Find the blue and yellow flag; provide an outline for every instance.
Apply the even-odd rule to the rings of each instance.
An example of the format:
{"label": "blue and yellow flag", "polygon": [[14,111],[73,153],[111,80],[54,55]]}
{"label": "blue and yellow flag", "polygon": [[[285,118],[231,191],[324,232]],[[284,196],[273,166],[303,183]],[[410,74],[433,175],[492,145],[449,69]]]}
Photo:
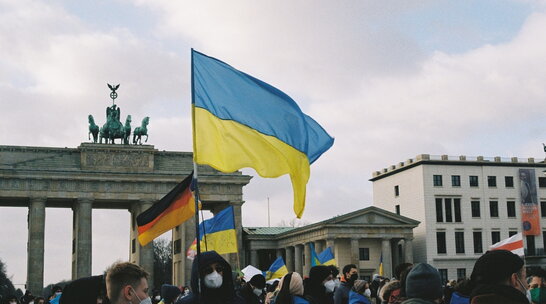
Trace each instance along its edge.
{"label": "blue and yellow flag", "polygon": [[383,263],[383,259],[382,252],[380,258],[379,271],[379,275],[382,276],[384,275]]}
{"label": "blue and yellow flag", "polygon": [[336,265],[334,255],[332,250],[331,247],[328,247],[322,252],[318,255],[318,258],[322,265]]}
{"label": "blue and yellow flag", "polygon": [[237,240],[235,228],[233,207],[231,206],[217,213],[213,218],[206,220],[199,224],[199,234],[200,246],[206,251],[215,251],[219,254],[234,253],[238,252]]}
{"label": "blue and yellow flag", "polygon": [[223,172],[233,172],[242,168],[251,167],[261,176],[273,178],[286,174],[290,175],[294,193],[294,211],[297,217],[301,218],[305,207],[306,187],[310,173],[310,165],[332,146],[334,141],[318,123],[302,112],[296,102],[283,92],[264,82],[240,71],[221,61],[192,50],[192,101],[194,161],[199,164],[205,164]]}
{"label": "blue and yellow flag", "polygon": [[322,264],[315,250],[315,247],[313,242],[309,243],[311,254],[311,266],[313,266],[322,265]]}
{"label": "blue and yellow flag", "polygon": [[273,280],[271,279],[281,278],[288,273],[288,271],[284,261],[282,257],[278,257],[272,264],[269,269],[269,270],[266,271],[265,276],[266,281]]}

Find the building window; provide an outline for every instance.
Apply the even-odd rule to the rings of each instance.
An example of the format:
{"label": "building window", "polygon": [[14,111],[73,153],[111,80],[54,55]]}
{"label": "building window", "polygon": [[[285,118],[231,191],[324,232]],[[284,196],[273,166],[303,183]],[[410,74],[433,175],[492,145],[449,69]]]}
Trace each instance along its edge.
{"label": "building window", "polygon": [[399,185],[395,185],[397,186],[394,186],[395,197],[398,197],[399,195]]}
{"label": "building window", "polygon": [[433,175],[433,186],[442,186],[442,175]]}
{"label": "building window", "polygon": [[471,201],[471,209],[472,217],[475,218],[480,218],[481,214],[480,209],[480,201]]}
{"label": "building window", "polygon": [[174,250],[173,254],[176,254],[181,253],[181,239],[178,239],[173,242],[173,252]]}
{"label": "building window", "polygon": [[461,185],[460,180],[460,176],[458,175],[452,175],[451,178],[452,182],[452,186],[455,187],[460,187]]}
{"label": "building window", "polygon": [[535,240],[535,236],[533,235],[528,235],[526,236],[527,252],[524,254],[527,256],[535,256],[536,254]]}
{"label": "building window", "polygon": [[470,187],[478,187],[479,183],[478,182],[478,176],[469,176]]}
{"label": "building window", "polygon": [[437,222],[443,222],[443,210],[442,199],[440,198],[436,198],[436,212]]}
{"label": "building window", "polygon": [[466,268],[457,268],[457,279],[465,279],[466,277]]}
{"label": "building window", "polygon": [[439,254],[443,254],[447,253],[446,248],[446,233],[442,231],[439,231],[435,234],[437,234],[437,253]]}
{"label": "building window", "polygon": [[369,249],[370,248],[359,248],[359,260],[363,261],[367,261],[370,260]]}
{"label": "building window", "polygon": [[456,198],[453,199],[454,205],[454,210],[455,222],[460,222],[462,221],[461,216],[461,208],[460,199]]}
{"label": "building window", "polygon": [[498,208],[498,201],[490,201],[490,216],[493,218],[497,218],[499,217]]}
{"label": "building window", "polygon": [[456,253],[465,253],[464,238],[464,232],[462,231],[456,231],[455,234],[455,239]]}
{"label": "building window", "polygon": [[496,176],[488,176],[488,187],[496,187]]}
{"label": "building window", "polygon": [[446,222],[452,222],[452,210],[451,199],[447,198],[445,200],[444,198],[445,210],[445,214]]}
{"label": "building window", "polygon": [[545,201],[541,201],[540,203],[541,213],[541,217],[545,218],[546,216],[546,203]]}
{"label": "building window", "polygon": [[395,211],[397,215],[400,215],[400,205],[395,205]]}
{"label": "building window", "polygon": [[539,177],[539,187],[542,188],[546,187],[546,177]]}
{"label": "building window", "polygon": [[448,280],[448,269],[438,269],[438,270],[440,274],[442,285],[444,285]]}
{"label": "building window", "polygon": [[511,237],[519,232],[515,231],[517,230],[512,230],[508,232],[509,236],[510,237]]}
{"label": "building window", "polygon": [[507,216],[511,218],[517,217],[516,216],[516,212],[515,201],[507,201]]}
{"label": "building window", "polygon": [[491,232],[492,244],[498,243],[500,240],[500,231],[493,231]]}
{"label": "building window", "polygon": [[543,238],[543,247],[546,251],[546,231],[544,231],[542,232]]}
{"label": "building window", "polygon": [[474,231],[473,234],[474,252],[475,253],[481,253],[483,252],[482,237],[482,232],[480,231]]}
{"label": "building window", "polygon": [[505,176],[505,187],[508,188],[513,188],[514,186],[513,177],[511,176]]}

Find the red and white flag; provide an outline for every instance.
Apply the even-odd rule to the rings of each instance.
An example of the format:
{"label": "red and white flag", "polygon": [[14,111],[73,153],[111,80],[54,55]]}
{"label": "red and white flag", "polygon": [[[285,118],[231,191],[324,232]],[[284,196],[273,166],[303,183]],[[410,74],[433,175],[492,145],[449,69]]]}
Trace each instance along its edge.
{"label": "red and white flag", "polygon": [[197,254],[196,238],[194,240],[190,246],[187,250],[186,255],[188,259],[193,260]]}
{"label": "red and white flag", "polygon": [[523,242],[522,233],[517,233],[511,237],[503,240],[490,246],[490,250],[507,250],[519,256],[524,256],[524,246]]}

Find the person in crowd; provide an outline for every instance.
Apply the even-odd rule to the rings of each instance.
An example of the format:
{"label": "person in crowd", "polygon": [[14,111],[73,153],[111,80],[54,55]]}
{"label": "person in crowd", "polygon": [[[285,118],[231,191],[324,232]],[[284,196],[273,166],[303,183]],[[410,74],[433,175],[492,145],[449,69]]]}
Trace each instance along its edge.
{"label": "person in crowd", "polygon": [[349,297],[349,293],[354,283],[358,278],[358,269],[355,264],[348,264],[343,267],[342,272],[341,282],[338,288],[336,288],[334,295],[334,304],[347,304]]}
{"label": "person in crowd", "polygon": [[161,297],[160,290],[159,290],[156,288],[155,287],[152,291],[152,296],[151,298],[152,304],[157,304],[161,301]]}
{"label": "person in crowd", "polygon": [[443,294],[440,274],[437,269],[430,265],[425,263],[420,263],[415,265],[408,274],[405,283],[407,300],[404,301],[403,304],[419,304],[442,303],[442,296]]}
{"label": "person in crowd", "polygon": [[272,284],[266,285],[266,294],[264,302],[266,304],[270,304],[272,298],[276,297],[276,293],[278,290],[278,288],[280,280],[274,280]]}
{"label": "person in crowd", "polygon": [[106,286],[103,274],[98,276],[94,276],[78,279],[71,282],[65,287],[59,301],[60,304],[95,304],[99,302],[104,304],[109,303],[106,294]]}
{"label": "person in crowd", "polygon": [[546,289],[544,286],[544,280],[541,276],[537,275],[533,275],[529,277],[529,289],[531,296],[531,300],[532,304],[541,304],[545,303],[546,304]]}
{"label": "person in crowd", "polygon": [[183,289],[181,297],[184,297],[190,294],[190,287],[188,286],[184,286]]}
{"label": "person in crowd", "polygon": [[444,300],[446,303],[450,303],[452,294],[453,294],[454,290],[454,288],[457,282],[454,280],[452,280],[447,282],[444,288]]}
{"label": "person in crowd", "polygon": [[[194,259],[192,266],[191,281],[191,291],[189,295],[176,301],[176,304],[228,304],[233,304],[244,303],[242,299],[236,295],[234,285],[231,266],[216,251],[208,251],[201,254],[198,258]],[[199,287],[201,288],[199,293]]]}
{"label": "person in crowd", "polygon": [[387,303],[391,304],[400,303],[402,302],[401,297],[400,298],[402,288],[401,283],[401,277],[403,272],[407,275],[406,269],[410,269],[414,265],[410,263],[403,263],[396,266],[394,270],[394,279],[387,284],[382,288],[380,292],[379,297],[383,303]]}
{"label": "person in crowd", "polygon": [[162,284],[159,296],[160,300],[158,303],[161,304],[173,304],[178,298],[181,294],[181,289],[176,286],[168,284]]}
{"label": "person in crowd", "polygon": [[375,274],[372,276],[372,280],[370,284],[370,288],[372,293],[372,299],[375,299],[375,303],[380,303],[380,301],[378,292],[381,278],[382,278],[379,274]]}
{"label": "person in crowd", "polygon": [[469,304],[470,302],[470,295],[472,291],[472,285],[470,280],[466,278],[461,278],[463,279],[459,279],[453,289],[453,293],[451,295],[450,302],[445,301],[446,304]]}
{"label": "person in crowd", "polygon": [[333,304],[333,293],[335,289],[335,283],[333,280],[331,272],[327,266],[320,265],[312,267],[309,273],[309,277],[304,280],[304,297],[312,304]]}
{"label": "person in crowd", "polygon": [[380,281],[377,292],[377,294],[379,301],[378,303],[382,303],[383,301],[381,296],[383,293],[383,287],[391,282],[389,278],[381,278]]}
{"label": "person in crowd", "polygon": [[8,295],[3,301],[2,303],[5,304],[20,304],[20,302],[16,295]]}
{"label": "person in crowd", "polygon": [[477,260],[472,271],[471,278],[473,289],[471,296],[471,304],[501,303],[510,304],[528,304],[530,299],[530,294],[528,300],[527,293],[526,270],[524,266],[524,261],[518,256],[510,251],[502,250],[496,250],[492,251],[488,251]]}
{"label": "person in crowd", "polygon": [[53,286],[51,291],[51,295],[49,298],[49,303],[52,304],[59,304],[62,293],[62,291],[63,291],[61,286],[56,285],[54,286]]}
{"label": "person in crowd", "polygon": [[107,295],[111,304],[121,304],[132,303],[136,304],[141,303],[150,303],[151,300],[148,294],[149,289],[148,284],[148,280],[149,274],[141,267],[135,264],[127,262],[116,262],[106,270],[106,285]]}
{"label": "person in crowd", "polygon": [[34,304],[45,304],[45,299],[42,297],[36,297],[34,300]]}
{"label": "person in crowd", "polygon": [[339,286],[340,286],[341,282],[340,278],[339,277],[339,269],[334,265],[328,265],[328,266],[331,271],[332,276],[336,285],[336,291]]}
{"label": "person in crowd", "polygon": [[304,287],[303,280],[299,273],[295,272],[291,272],[282,277],[279,283],[278,287],[278,291],[277,295],[272,298],[270,303],[275,304],[309,304],[309,301],[303,297],[304,293]]}
{"label": "person in crowd", "polygon": [[22,296],[20,300],[21,304],[28,304],[29,302],[34,300],[34,296],[32,294],[30,290],[26,290],[24,295]]}
{"label": "person in crowd", "polygon": [[266,283],[265,278],[262,274],[255,274],[236,294],[243,299],[246,304],[259,304],[263,303],[264,299],[263,292]]}
{"label": "person in crowd", "polygon": [[349,297],[348,302],[350,304],[371,304],[371,291],[369,287],[369,283],[364,280],[356,280],[353,285],[349,293]]}

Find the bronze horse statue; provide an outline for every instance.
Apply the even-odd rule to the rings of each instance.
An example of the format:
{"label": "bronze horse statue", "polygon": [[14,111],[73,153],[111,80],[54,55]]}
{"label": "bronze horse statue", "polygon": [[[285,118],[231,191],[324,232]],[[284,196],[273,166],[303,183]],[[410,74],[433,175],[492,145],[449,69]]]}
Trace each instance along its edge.
{"label": "bronze horse statue", "polygon": [[97,143],[99,130],[99,127],[95,124],[94,119],[92,115],[88,115],[89,127],[88,139],[90,140],[91,139],[91,135],[93,135],[93,143]]}
{"label": "bronze horse statue", "polygon": [[124,131],[123,143],[125,144],[129,144],[129,142],[131,131],[131,125],[130,125],[132,120],[131,115],[128,115],[125,122]]}
{"label": "bronze horse statue", "polygon": [[149,123],[149,117],[145,117],[142,121],[142,123],[140,127],[136,127],[134,130],[133,135],[133,144],[138,144],[142,145],[141,137],[144,136],[146,136],[146,138],[145,142],[147,142],[148,138],[147,130],[147,126]]}

